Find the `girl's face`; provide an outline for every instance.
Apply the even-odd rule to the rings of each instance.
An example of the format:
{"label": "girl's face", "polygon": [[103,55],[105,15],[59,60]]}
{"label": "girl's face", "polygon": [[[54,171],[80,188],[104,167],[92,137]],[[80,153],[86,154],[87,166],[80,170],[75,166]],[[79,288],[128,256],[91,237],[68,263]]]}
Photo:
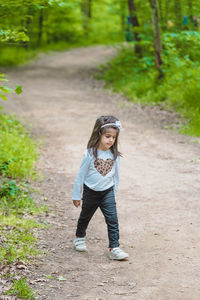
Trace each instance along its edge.
{"label": "girl's face", "polygon": [[106,128],[106,131],[101,135],[100,142],[98,148],[99,149],[105,151],[109,149],[114,143],[118,133],[118,130],[110,127],[111,128]]}

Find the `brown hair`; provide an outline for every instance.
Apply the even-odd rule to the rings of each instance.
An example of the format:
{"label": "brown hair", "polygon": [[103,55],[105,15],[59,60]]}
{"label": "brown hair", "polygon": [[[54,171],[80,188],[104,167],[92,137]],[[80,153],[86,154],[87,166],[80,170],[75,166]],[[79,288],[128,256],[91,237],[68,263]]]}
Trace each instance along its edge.
{"label": "brown hair", "polygon": [[117,130],[117,133],[116,138],[114,143],[110,149],[114,156],[114,160],[120,155],[121,157],[121,153],[118,150],[118,143],[119,129],[117,126],[113,125],[106,126],[102,128],[100,127],[102,126],[109,123],[114,123],[117,121],[119,121],[116,117],[112,116],[100,116],[96,121],[90,138],[87,145],[87,149],[92,148],[93,150],[94,157],[97,158],[97,152],[100,141],[101,135],[105,133],[108,128],[112,128]]}

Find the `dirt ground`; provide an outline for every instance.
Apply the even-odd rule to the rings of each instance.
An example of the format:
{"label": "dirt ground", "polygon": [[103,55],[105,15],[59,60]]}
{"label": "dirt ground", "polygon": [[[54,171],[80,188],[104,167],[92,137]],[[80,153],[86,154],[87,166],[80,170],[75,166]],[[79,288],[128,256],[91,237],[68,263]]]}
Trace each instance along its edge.
{"label": "dirt ground", "polygon": [[[39,247],[47,252],[44,257],[35,259],[27,274],[34,290],[38,292],[38,300],[53,300],[77,299],[86,300],[116,300],[120,299],[149,300],[200,300],[200,250],[199,246],[200,236],[200,178],[199,174],[200,160],[199,145],[200,139],[182,136],[167,129],[169,123],[178,123],[176,115],[157,108],[146,108],[130,103],[121,96],[103,88],[103,83],[94,79],[93,75],[98,65],[113,55],[115,49],[107,47],[90,47],[42,56],[35,63],[8,71],[11,84],[22,84],[24,92],[19,96],[11,96],[5,106],[7,110],[15,113],[33,125],[33,133],[43,141],[38,169],[44,174],[44,180],[36,184],[41,191],[40,198],[46,198],[51,211],[45,220],[52,227],[37,232],[39,239]],[[80,208],[73,207],[71,199],[72,188],[94,123],[99,115],[115,114],[122,122],[124,129],[120,137],[120,149],[124,155],[121,161],[121,175],[117,203],[120,226],[120,238],[121,246],[130,256],[129,260],[123,262],[109,261],[107,254],[108,244],[106,226],[101,212],[97,211],[89,226],[87,234],[88,253],[76,253],[72,244]]]}

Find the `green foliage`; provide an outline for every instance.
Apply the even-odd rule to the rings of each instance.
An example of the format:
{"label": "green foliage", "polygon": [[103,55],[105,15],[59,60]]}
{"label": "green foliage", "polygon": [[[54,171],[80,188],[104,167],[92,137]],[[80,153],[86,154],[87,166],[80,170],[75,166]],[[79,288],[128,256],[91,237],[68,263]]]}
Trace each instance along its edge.
{"label": "green foliage", "polygon": [[[11,91],[10,90],[7,86],[0,86],[0,98],[4,99],[2,100],[7,100],[7,98],[5,94],[7,94]],[[5,77],[5,75],[0,73],[0,81],[8,81]]]}
{"label": "green foliage", "polygon": [[[199,124],[200,118],[200,67],[199,60],[195,60],[199,57],[198,47],[200,40],[199,32],[180,32],[179,34],[175,33],[166,34],[164,37],[164,45],[163,66],[164,78],[159,82],[157,72],[154,68],[154,60],[151,49],[144,49],[146,56],[139,59],[133,55],[133,49],[131,46],[122,48],[118,55],[109,62],[106,66],[102,66],[98,76],[106,81],[108,87],[112,87],[116,92],[121,92],[129,99],[139,103],[143,103],[147,105],[160,105],[167,109],[175,109],[179,114],[185,118],[185,124],[180,129],[181,133],[186,133],[192,135],[200,136],[200,128]],[[192,43],[192,47],[188,46]]]}
{"label": "green foliage", "polygon": [[24,33],[26,32],[19,32],[21,31],[6,29],[8,30],[0,30],[0,41],[2,42],[13,41],[17,42],[21,41],[23,42],[27,42],[29,41],[29,37]]}
{"label": "green foliage", "polygon": [[18,87],[17,85],[15,91],[17,95],[21,94],[22,92],[22,86],[18,85]]}
{"label": "green foliage", "polygon": [[[26,260],[39,253],[36,247],[37,240],[32,233],[32,229],[38,227],[44,227],[44,225],[38,224],[34,219],[30,219],[29,215],[38,214],[43,211],[47,211],[46,207],[36,205],[31,196],[32,191],[28,182],[23,182],[19,180],[19,177],[24,178],[35,176],[34,165],[38,154],[37,153],[36,143],[31,139],[27,131],[20,122],[16,120],[16,118],[0,113],[0,213],[0,234],[2,238],[0,246],[0,261],[11,263],[16,260]],[[16,181],[11,177],[18,177]],[[22,87],[18,87],[19,93]],[[26,214],[26,218],[22,217]]]}
{"label": "green foliage", "polygon": [[133,47],[122,47],[120,52],[118,56],[112,59],[106,66],[101,67],[102,71],[102,75],[98,76],[100,78],[104,78],[108,86],[113,87],[115,91],[119,92],[123,92],[126,97],[130,99],[134,99],[135,102],[140,103],[147,103],[144,98],[146,91],[151,89],[153,82],[156,87],[156,78],[157,72],[152,69],[147,75],[146,73],[151,66],[154,65],[154,60],[152,56],[146,57],[139,60],[136,56],[133,55]]}
{"label": "green foliage", "polygon": [[182,32],[168,33],[163,34],[164,54],[165,56],[166,54],[168,58],[170,56],[169,55],[173,54],[180,57],[184,57],[186,59],[199,62],[200,58],[199,48],[200,40],[200,33],[197,31],[180,31]]}
{"label": "green foliage", "polygon": [[[167,108],[172,107],[189,121],[182,130],[195,132],[199,135],[199,129],[197,128],[199,112],[199,67],[200,55],[199,48],[200,40],[199,29],[200,25],[199,14],[200,4],[198,0],[188,1],[176,1],[158,0],[162,45],[162,58],[163,62],[162,69],[163,79],[159,81],[154,62],[154,50],[151,14],[151,7],[148,1],[135,0],[135,7],[134,16],[138,18],[139,26],[134,27],[127,24],[128,8],[128,1],[124,0],[117,1],[113,0],[92,1],[86,0],[14,0],[0,0],[0,24],[1,28],[0,35],[0,65],[4,66],[21,64],[34,55],[39,49],[43,51],[51,49],[60,50],[80,45],[103,44],[122,42],[125,38],[125,33],[129,32],[129,36],[133,38],[136,32],[140,40],[137,45],[142,49],[140,58],[135,57],[134,49],[129,49],[136,45],[136,41],[132,41],[129,47],[124,48],[119,57],[111,62],[104,73],[107,83],[113,86],[116,91],[122,92],[128,97],[139,103],[159,104]],[[6,96],[10,91],[8,87],[2,86],[0,90],[0,97],[6,100]],[[13,154],[8,157],[3,153],[4,161],[15,158]],[[13,164],[9,162],[8,173]],[[16,92],[20,93],[20,87],[17,87]]]}
{"label": "green foliage", "polygon": [[38,208],[33,200],[30,195],[30,188],[28,184],[17,183],[15,180],[6,179],[2,179],[2,181],[0,185],[0,206],[1,214],[9,215],[10,213],[17,214],[22,214],[26,212],[27,213],[39,212],[39,208]]}
{"label": "green foliage", "polygon": [[0,199],[4,197],[8,197],[13,200],[14,199],[21,194],[22,191],[21,190],[16,184],[16,181],[12,180],[14,181],[5,180],[1,185],[0,195]]}
{"label": "green foliage", "polygon": [[15,295],[20,298],[23,299],[34,300],[35,298],[35,294],[30,287],[27,282],[26,278],[21,278],[18,280],[14,280],[14,282],[12,286],[6,293],[8,295]]}
{"label": "green foliage", "polygon": [[4,241],[0,246],[0,261],[3,262],[11,263],[15,261],[16,260],[27,260],[34,256],[39,254],[40,253],[36,248],[36,244],[37,240],[33,235],[33,234],[26,229],[17,227],[15,228],[11,226],[8,225],[3,229],[0,228],[1,236],[3,237]]}
{"label": "green foliage", "polygon": [[[2,172],[2,168],[6,169],[6,175],[15,178],[19,177],[22,178],[33,178],[36,174],[34,169],[36,158],[37,160],[38,154],[36,144],[30,137],[27,131],[15,117],[8,116],[4,114],[0,113],[0,169]],[[19,86],[19,91],[21,88]]]}
{"label": "green foliage", "polygon": [[0,66],[6,67],[7,66],[15,66],[24,64],[32,59],[36,57],[37,53],[36,50],[31,49],[27,50],[27,49],[21,46],[11,45],[10,46],[6,44],[5,45],[5,46],[1,48],[0,53]]}
{"label": "green foliage", "polygon": [[[100,43],[105,44],[122,41],[125,37],[121,24],[121,1],[112,0],[96,1],[91,1],[91,17],[84,12],[83,5],[88,0],[71,0],[67,1],[59,0],[31,0],[21,1],[23,0],[10,1],[0,0],[0,24],[1,28],[0,35],[0,66],[11,66],[21,64],[34,56],[38,49],[43,51],[47,49],[57,50],[61,50],[78,45],[88,45],[96,43]],[[127,4],[123,9],[126,18],[127,12]]]}
{"label": "green foliage", "polygon": [[[0,261],[3,262],[11,263],[17,260],[30,260],[30,258],[41,253],[36,247],[37,240],[33,233],[33,228],[46,227],[46,226],[37,222],[33,219],[27,218],[27,214],[40,213],[44,210],[42,207],[38,208],[30,197],[23,199],[18,195],[18,190],[16,193],[16,186],[12,186],[13,192],[11,198],[9,195],[11,191],[7,189],[6,194],[5,191],[5,186],[3,186],[4,190],[4,194],[8,195],[0,199],[1,207],[0,205],[1,210],[0,223],[1,223],[0,230],[1,237],[0,254]],[[26,219],[21,217],[26,213]]]}
{"label": "green foliage", "polygon": [[[7,95],[10,93],[14,92],[14,90],[6,86],[0,86],[0,98],[4,99],[2,100],[7,100]],[[18,95],[21,93],[22,93],[22,87],[20,86],[16,86],[15,91]],[[0,73],[0,81],[8,81],[5,76],[5,75]]]}

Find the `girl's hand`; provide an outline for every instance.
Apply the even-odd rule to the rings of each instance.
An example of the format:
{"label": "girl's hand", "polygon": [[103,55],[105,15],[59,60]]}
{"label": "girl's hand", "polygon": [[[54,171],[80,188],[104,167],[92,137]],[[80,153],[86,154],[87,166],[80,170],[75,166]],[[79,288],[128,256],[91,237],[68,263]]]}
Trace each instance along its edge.
{"label": "girl's hand", "polygon": [[75,207],[81,206],[80,205],[81,201],[79,200],[73,200],[73,203]]}

